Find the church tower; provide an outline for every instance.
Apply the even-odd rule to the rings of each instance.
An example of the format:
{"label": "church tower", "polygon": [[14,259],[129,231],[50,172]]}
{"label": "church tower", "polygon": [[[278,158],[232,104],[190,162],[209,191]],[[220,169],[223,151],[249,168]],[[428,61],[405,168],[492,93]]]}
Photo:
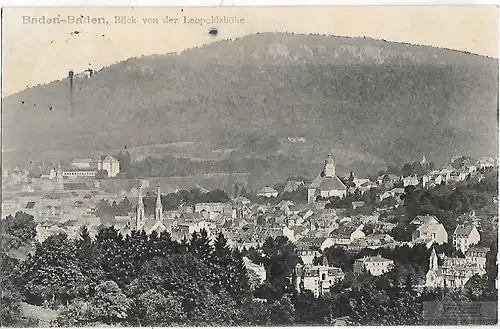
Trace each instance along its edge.
{"label": "church tower", "polygon": [[163,223],[163,210],[162,206],[160,188],[158,184],[157,189],[157,196],[155,212],[155,220]]}
{"label": "church tower", "polygon": [[137,208],[136,221],[136,230],[139,231],[142,229],[145,223],[145,213],[143,200],[142,187],[142,182],[139,187],[139,191]]}
{"label": "church tower", "polygon": [[326,161],[325,159],[325,164],[324,171],[325,177],[334,177],[336,176],[335,163],[333,159],[331,153],[331,149],[328,154]]}
{"label": "church tower", "polygon": [[434,247],[433,248],[430,256],[429,263],[429,271],[434,270],[432,271],[437,271],[438,269],[438,258],[436,253]]}
{"label": "church tower", "polygon": [[442,278],[439,273],[438,262],[438,258],[436,253],[434,247],[433,247],[429,260],[429,269],[426,275],[426,279],[425,286],[429,287],[433,287],[440,286],[442,282]]}

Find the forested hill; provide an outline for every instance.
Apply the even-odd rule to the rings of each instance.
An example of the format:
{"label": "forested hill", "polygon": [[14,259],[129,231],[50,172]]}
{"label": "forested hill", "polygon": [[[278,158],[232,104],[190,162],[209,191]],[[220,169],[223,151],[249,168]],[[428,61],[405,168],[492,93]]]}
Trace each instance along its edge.
{"label": "forested hill", "polygon": [[[59,151],[77,155],[88,150],[104,151],[123,147],[185,141],[212,145],[213,149],[232,149],[234,158],[240,158],[257,153],[252,148],[260,142],[259,157],[272,162],[277,171],[282,170],[285,161],[293,172],[293,159],[305,159],[310,163],[321,161],[328,147],[355,154],[356,161],[378,163],[413,160],[423,152],[436,163],[458,153],[474,156],[497,155],[497,116],[498,64],[496,59],[456,51],[360,38],[274,33],[261,33],[230,41],[223,41],[175,54],[160,55],[130,59],[102,69],[89,78],[76,78],[71,104],[68,79],[30,88],[5,99],[3,105],[3,146],[5,163],[22,163]],[[352,160],[339,155],[336,160],[340,165],[349,166]],[[306,142],[286,144],[290,137],[305,137]],[[273,158],[276,154],[289,158],[280,162]]]}

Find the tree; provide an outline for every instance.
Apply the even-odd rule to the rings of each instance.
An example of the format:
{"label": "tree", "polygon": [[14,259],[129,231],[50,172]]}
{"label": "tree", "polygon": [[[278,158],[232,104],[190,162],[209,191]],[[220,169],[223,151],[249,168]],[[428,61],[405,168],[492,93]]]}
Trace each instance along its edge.
{"label": "tree", "polygon": [[82,294],[86,293],[88,289],[88,279],[82,274],[79,263],[76,251],[72,243],[68,239],[66,234],[61,233],[57,235],[51,236],[38,246],[34,254],[29,257],[25,265],[21,280],[24,286],[24,293],[32,303],[39,305],[50,298],[52,303],[55,306],[61,303],[66,303]]}
{"label": "tree", "polygon": [[286,293],[294,290],[290,283],[290,279],[295,268],[299,260],[294,246],[285,236],[279,236],[274,239],[270,236],[263,245],[263,253],[264,255],[262,261],[266,270],[266,279],[263,291],[265,298],[268,298],[272,300],[278,300]]}
{"label": "tree", "polygon": [[401,171],[403,177],[407,177],[411,175],[413,170],[412,164],[408,163],[405,163],[402,168]]}
{"label": "tree", "polygon": [[135,312],[140,326],[176,326],[185,323],[186,319],[183,308],[181,298],[170,292],[161,293],[153,289],[152,289],[139,296],[136,302]]}
{"label": "tree", "polygon": [[132,301],[125,296],[117,284],[112,281],[107,281],[98,285],[95,289],[96,293],[94,297],[89,301],[88,306],[84,314],[87,320],[87,323],[98,323],[110,325],[121,325],[127,323],[127,320],[131,311]]}
{"label": "tree", "polygon": [[104,179],[108,178],[108,171],[104,169],[103,169],[96,171],[96,175],[95,178],[98,179]]}
{"label": "tree", "polygon": [[7,281],[5,277],[0,278],[2,291],[1,292],[0,323],[2,327],[15,327],[19,326],[22,322],[22,315],[20,301],[22,300],[22,296],[15,288],[12,283]]}
{"label": "tree", "polygon": [[16,249],[26,244],[31,245],[36,237],[36,224],[32,216],[23,212],[17,212],[14,216],[10,215],[1,221],[3,226],[1,238],[2,238],[2,250],[8,252],[14,249]]}
{"label": "tree", "polygon": [[270,306],[271,320],[271,325],[282,325],[282,326],[294,324],[295,322],[295,308],[292,302],[290,295],[286,294],[277,299],[273,301]]}

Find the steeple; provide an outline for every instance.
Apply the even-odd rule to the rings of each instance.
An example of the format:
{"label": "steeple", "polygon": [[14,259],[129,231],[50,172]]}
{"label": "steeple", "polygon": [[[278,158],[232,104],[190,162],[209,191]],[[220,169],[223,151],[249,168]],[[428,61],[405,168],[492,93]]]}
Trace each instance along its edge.
{"label": "steeple", "polygon": [[163,222],[163,210],[162,206],[160,188],[158,184],[157,189],[157,195],[156,206],[155,211],[156,209],[155,216],[156,221]]}
{"label": "steeple", "polygon": [[429,262],[429,271],[433,271],[438,270],[438,259],[437,255],[435,251],[435,248],[433,247],[430,257]]}
{"label": "steeple", "polygon": [[139,188],[138,202],[137,206],[136,223],[136,230],[138,231],[142,229],[145,223],[145,215],[143,199],[142,188],[142,183],[140,183]]}
{"label": "steeple", "polygon": [[325,161],[325,165],[324,170],[325,177],[333,177],[336,175],[335,170],[335,163],[332,157],[331,150],[331,148]]}

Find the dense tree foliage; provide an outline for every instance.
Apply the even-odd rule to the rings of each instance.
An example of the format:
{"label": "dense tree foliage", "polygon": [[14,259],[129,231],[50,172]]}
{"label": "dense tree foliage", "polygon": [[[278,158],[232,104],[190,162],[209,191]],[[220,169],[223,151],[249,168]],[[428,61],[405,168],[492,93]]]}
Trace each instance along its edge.
{"label": "dense tree foliage", "polygon": [[2,220],[1,230],[0,271],[0,288],[1,294],[0,309],[0,326],[5,327],[13,327],[38,326],[37,320],[30,318],[25,318],[22,312],[21,306],[22,296],[22,289],[16,282],[17,277],[21,263],[18,259],[14,258],[11,254],[20,248],[31,246],[34,242],[36,235],[36,224],[32,216],[21,212],[17,212],[14,217],[10,215]]}

